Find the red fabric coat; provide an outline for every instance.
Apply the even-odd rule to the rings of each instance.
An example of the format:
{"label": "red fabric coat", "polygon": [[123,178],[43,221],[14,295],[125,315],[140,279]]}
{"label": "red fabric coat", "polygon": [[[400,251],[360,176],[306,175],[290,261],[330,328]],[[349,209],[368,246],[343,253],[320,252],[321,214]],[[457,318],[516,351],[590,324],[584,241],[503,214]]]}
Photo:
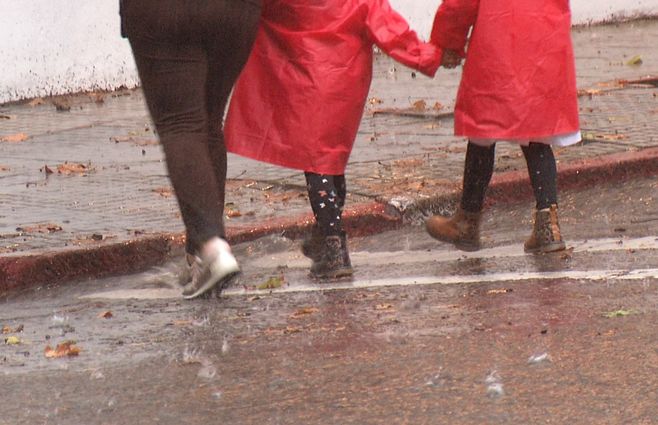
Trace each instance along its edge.
{"label": "red fabric coat", "polygon": [[225,127],[227,149],[231,152],[258,160],[292,168],[323,174],[338,175],[344,172],[362,116],[372,76],[373,43],[398,61],[431,76],[435,73],[440,61],[440,52],[435,46],[420,41],[402,17],[393,10],[386,0],[266,0],[256,41],[251,55],[235,87]]}
{"label": "red fabric coat", "polygon": [[444,0],[436,14],[431,41],[443,48],[456,50],[464,54],[469,30],[473,26],[455,108],[455,134],[472,138],[514,140],[539,138],[578,132],[579,126],[574,58],[571,37],[571,18],[568,0]]}

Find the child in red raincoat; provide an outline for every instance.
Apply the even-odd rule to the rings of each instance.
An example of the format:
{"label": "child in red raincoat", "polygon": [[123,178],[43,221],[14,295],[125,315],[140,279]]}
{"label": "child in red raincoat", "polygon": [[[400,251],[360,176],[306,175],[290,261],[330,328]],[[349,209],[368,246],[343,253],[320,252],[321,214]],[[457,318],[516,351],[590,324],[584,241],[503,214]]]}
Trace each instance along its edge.
{"label": "child in red raincoat", "polygon": [[557,170],[551,145],[566,146],[580,141],[575,68],[571,37],[571,18],[568,0],[521,0],[507,1],[485,0],[444,0],[437,11],[431,41],[444,50],[446,58],[466,57],[455,109],[455,134],[469,138],[465,161],[462,199],[455,215],[449,219],[438,216],[431,217],[426,224],[428,232],[437,239],[455,244],[459,249],[476,250],[480,248],[479,227],[484,197],[493,172],[495,142],[507,141],[521,145],[536,200],[533,232],[524,245],[525,252],[551,252],[565,249],[557,218]]}
{"label": "child in red raincoat", "polygon": [[304,241],[301,251],[313,260],[311,275],[320,278],[334,278],[352,275],[352,270],[341,220],[346,193],[344,172],[360,122],[372,78],[373,44],[398,61],[432,77],[439,66],[441,52],[434,45],[420,41],[402,17],[393,10],[386,0],[272,0],[264,2],[260,29],[250,58],[235,87],[225,128],[228,151],[258,160],[305,171],[311,205],[316,221],[311,236]]}

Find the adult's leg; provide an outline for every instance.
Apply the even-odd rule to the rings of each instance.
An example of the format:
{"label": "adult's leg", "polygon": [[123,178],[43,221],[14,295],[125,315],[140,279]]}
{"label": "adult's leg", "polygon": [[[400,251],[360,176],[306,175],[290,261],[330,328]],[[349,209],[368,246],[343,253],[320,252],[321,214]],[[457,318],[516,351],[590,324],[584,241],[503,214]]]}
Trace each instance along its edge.
{"label": "adult's leg", "polygon": [[551,145],[531,142],[528,146],[522,146],[522,150],[526,160],[529,175],[536,200],[536,206],[537,210],[549,208],[553,205],[557,205],[557,172],[556,163]]}
{"label": "adult's leg", "polygon": [[208,74],[208,60],[204,47],[195,43],[178,43],[167,41],[155,41],[138,38],[130,38],[146,99],[163,148],[170,179],[180,207],[188,238],[188,251],[196,251],[206,241],[223,233],[221,218],[217,210],[219,191],[208,149],[208,116],[205,104],[206,81]]}
{"label": "adult's leg", "polygon": [[467,146],[463,180],[463,189],[461,203],[461,207],[464,211],[472,213],[478,213],[482,210],[486,192],[493,174],[495,154],[495,144],[485,147],[469,142]]}
{"label": "adult's leg", "polygon": [[224,237],[223,217],[225,200],[225,190],[227,171],[227,154],[223,131],[223,119],[229,96],[232,88],[247,60],[256,36],[257,27],[260,16],[260,8],[257,1],[230,1],[223,4],[222,11],[223,20],[219,25],[213,22],[206,22],[208,58],[208,76],[205,100],[208,117],[209,150],[215,178],[217,182],[217,210],[221,219],[220,236]]}

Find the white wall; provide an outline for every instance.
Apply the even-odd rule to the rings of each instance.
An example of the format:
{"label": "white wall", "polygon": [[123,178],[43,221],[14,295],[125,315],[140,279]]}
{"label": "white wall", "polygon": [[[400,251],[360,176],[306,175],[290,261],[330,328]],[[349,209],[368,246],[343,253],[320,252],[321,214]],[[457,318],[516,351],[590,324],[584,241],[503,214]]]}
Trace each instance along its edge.
{"label": "white wall", "polygon": [[118,0],[0,0],[0,103],[19,99],[96,89],[113,89],[122,85],[133,86],[138,82],[128,42],[120,37],[118,10]]}
{"label": "white wall", "polygon": [[[137,78],[128,44],[119,35],[118,0],[0,0],[0,103],[27,98],[97,89],[113,89],[123,85],[131,87],[137,84]],[[658,15],[658,0],[571,0],[574,24],[587,23],[640,15]],[[423,37],[427,37],[431,27],[433,14],[441,0],[390,0],[394,7],[408,19],[410,23]]]}
{"label": "white wall", "polygon": [[[571,0],[572,15],[574,24],[587,24],[641,16],[658,16],[658,0]],[[395,9],[408,19],[412,27],[425,37],[429,34],[431,28],[433,16],[441,0],[389,0]]]}

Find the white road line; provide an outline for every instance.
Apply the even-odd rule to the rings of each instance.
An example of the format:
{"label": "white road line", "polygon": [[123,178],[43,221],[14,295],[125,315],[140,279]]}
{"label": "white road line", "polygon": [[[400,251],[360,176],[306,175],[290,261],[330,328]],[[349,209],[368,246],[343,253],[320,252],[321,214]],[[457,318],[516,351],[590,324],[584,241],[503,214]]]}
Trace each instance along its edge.
{"label": "white road line", "polygon": [[[507,272],[471,275],[451,276],[412,276],[397,278],[369,280],[365,279],[342,283],[292,285],[272,290],[246,290],[242,288],[232,288],[224,291],[224,295],[233,296],[253,295],[277,293],[317,292],[331,290],[343,290],[399,286],[447,285],[477,283],[514,282],[529,280],[551,280],[564,279],[593,281],[608,280],[625,280],[658,279],[658,267],[634,270],[570,270],[550,272]],[[454,250],[382,252],[357,252],[352,255],[352,263],[372,266],[388,264],[405,264],[453,261],[466,258],[499,258],[524,256],[522,245],[516,244],[485,249],[475,252],[463,252]],[[574,253],[584,252],[588,253],[609,251],[644,250],[658,250],[658,236],[628,239],[620,238],[574,241],[569,244]],[[157,289],[129,289],[103,292],[81,296],[80,299],[175,299],[181,297],[181,290],[177,288],[159,288]],[[267,265],[263,264],[265,260],[252,262],[252,266],[269,267],[286,264],[290,267],[308,268],[309,260],[299,259],[298,254],[287,254],[267,257]]]}
{"label": "white road line", "polygon": [[[353,265],[366,265],[371,266],[395,264],[405,264],[454,261],[462,259],[477,259],[510,258],[526,256],[522,244],[512,244],[483,249],[475,252],[466,252],[453,249],[446,249],[425,251],[371,252],[361,251],[350,254]],[[592,253],[607,251],[650,250],[658,250],[658,236],[649,236],[640,238],[611,238],[591,240],[569,241],[568,248],[573,248],[574,254],[583,252]],[[291,268],[307,268],[311,261],[296,253],[284,253],[267,256],[251,262],[252,266],[260,268],[269,268],[284,264]]]}
{"label": "white road line", "polygon": [[231,289],[224,291],[224,295],[253,295],[277,293],[315,292],[331,290],[341,290],[388,287],[465,284],[476,283],[515,282],[527,280],[553,280],[564,279],[593,281],[606,280],[625,280],[658,279],[658,268],[650,269],[628,270],[606,270],[543,272],[497,273],[475,275],[453,276],[413,276],[391,279],[359,280],[347,283],[333,283],[310,285],[293,285],[273,290],[257,290]]}

